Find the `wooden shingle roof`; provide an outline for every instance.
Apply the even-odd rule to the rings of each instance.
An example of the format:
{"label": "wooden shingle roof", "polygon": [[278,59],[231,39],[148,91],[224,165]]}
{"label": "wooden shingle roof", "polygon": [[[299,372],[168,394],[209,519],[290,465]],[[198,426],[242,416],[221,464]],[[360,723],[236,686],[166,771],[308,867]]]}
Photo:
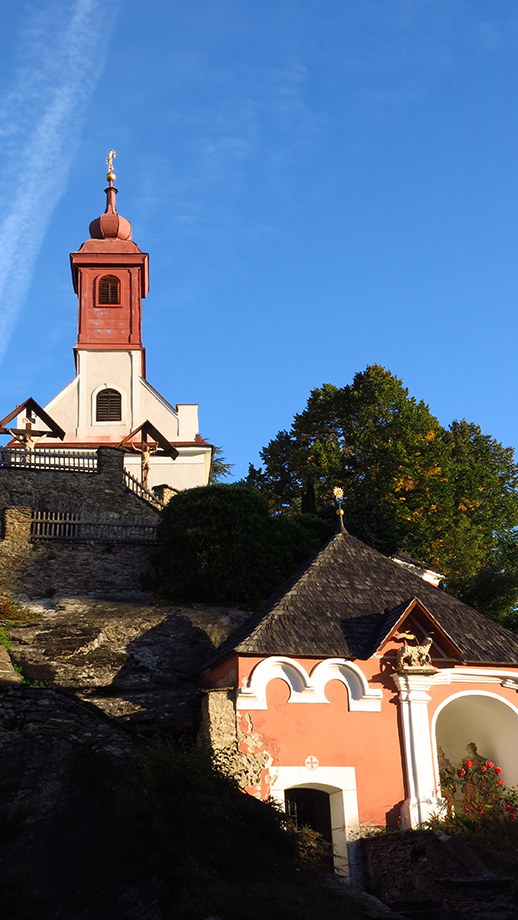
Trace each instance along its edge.
{"label": "wooden shingle roof", "polygon": [[217,651],[217,661],[234,652],[255,655],[281,655],[303,657],[327,657],[368,658],[397,621],[399,608],[416,597],[458,647],[463,661],[467,663],[518,664],[518,637],[450,595],[346,533],[337,533],[329,542],[271,596],[267,602],[235,631]]}

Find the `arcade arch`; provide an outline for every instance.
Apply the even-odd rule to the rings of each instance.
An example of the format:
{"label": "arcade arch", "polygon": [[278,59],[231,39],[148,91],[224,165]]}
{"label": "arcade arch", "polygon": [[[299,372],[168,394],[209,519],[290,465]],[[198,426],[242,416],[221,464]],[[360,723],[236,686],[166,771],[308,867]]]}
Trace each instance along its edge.
{"label": "arcade arch", "polygon": [[518,710],[510,703],[495,694],[478,691],[465,691],[447,699],[434,715],[432,735],[435,739],[436,747],[441,747],[447,759],[455,766],[467,756],[467,744],[474,742],[479,755],[501,767],[506,786],[518,786]]}

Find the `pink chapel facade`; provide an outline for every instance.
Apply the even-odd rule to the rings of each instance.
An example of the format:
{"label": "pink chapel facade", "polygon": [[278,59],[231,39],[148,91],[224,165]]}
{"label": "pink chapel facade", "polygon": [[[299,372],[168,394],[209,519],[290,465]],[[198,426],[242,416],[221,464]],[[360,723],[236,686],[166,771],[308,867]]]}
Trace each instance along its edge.
{"label": "pink chapel facade", "polygon": [[[141,475],[141,454],[137,448],[142,439],[141,427],[148,422],[146,430],[156,431],[161,435],[160,444],[150,435],[151,456],[149,460],[146,485],[149,490],[164,485],[175,491],[208,484],[210,474],[213,449],[199,434],[197,404],[171,405],[146,379],[145,352],[142,341],[142,303],[149,290],[149,258],[132,239],[131,223],[117,213],[115,179],[110,159],[106,211],[90,224],[90,237],[77,251],[70,254],[74,290],[78,297],[78,333],[74,353],[76,374],[72,381],[43,408],[46,414],[65,435],[58,440],[48,431],[37,443],[38,448],[82,452],[102,447],[117,447],[124,441],[126,470],[138,480]],[[42,418],[28,418],[24,403],[16,422],[17,431],[23,431],[29,420],[41,428]]]}
{"label": "pink chapel facade", "polygon": [[[332,842],[335,870],[348,875],[349,847],[362,833],[362,828],[397,826],[417,828],[444,809],[439,772],[440,761],[456,765],[466,756],[467,744],[476,743],[479,754],[500,766],[507,786],[518,785],[518,638],[426,581],[348,535],[339,533],[294,580],[225,643],[202,679],[209,696],[227,691],[232,700],[239,753],[260,764],[248,792],[262,799],[272,799],[318,829]],[[429,643],[430,663],[401,663],[401,634],[412,635],[425,651]]]}

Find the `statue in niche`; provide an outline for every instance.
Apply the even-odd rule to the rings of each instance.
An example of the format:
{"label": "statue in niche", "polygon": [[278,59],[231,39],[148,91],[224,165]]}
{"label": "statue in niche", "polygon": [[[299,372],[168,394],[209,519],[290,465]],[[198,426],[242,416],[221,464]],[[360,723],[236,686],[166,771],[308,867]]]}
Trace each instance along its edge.
{"label": "statue in niche", "polygon": [[484,764],[488,761],[486,758],[478,754],[477,746],[474,742],[468,743],[466,748],[467,756],[462,760],[462,764],[466,765],[467,762],[471,762],[475,766],[479,766]]}

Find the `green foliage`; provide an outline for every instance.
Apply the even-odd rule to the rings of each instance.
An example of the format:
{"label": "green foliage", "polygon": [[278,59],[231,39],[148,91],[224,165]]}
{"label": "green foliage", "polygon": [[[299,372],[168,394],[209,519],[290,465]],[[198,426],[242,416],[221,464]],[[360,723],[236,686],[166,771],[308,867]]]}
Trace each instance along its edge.
{"label": "green foliage", "polygon": [[497,861],[518,870],[518,790],[505,786],[501,768],[489,761],[479,763],[466,759],[456,767],[449,766],[441,770],[441,791],[448,804],[448,812],[445,818],[432,819],[431,826],[459,834],[464,837],[469,845],[486,861]]}
{"label": "green foliage", "polygon": [[333,504],[332,487],[342,486],[345,496],[345,524],[349,532],[386,554],[400,549],[444,574],[446,589],[496,619],[513,626],[518,593],[518,468],[514,461],[512,448],[505,448],[470,422],[453,422],[446,431],[423,403],[415,401],[399,379],[377,364],[356,375],[352,384],[340,389],[327,383],[311,392],[305,411],[295,416],[290,432],[282,431],[261,452],[263,467],[257,470],[251,465],[247,481],[262,492],[273,511],[291,514],[304,510],[322,511]]}
{"label": "green foliage", "polygon": [[[41,618],[41,614],[32,611],[21,604],[13,600],[9,594],[0,595],[0,645],[3,645],[10,654],[11,646],[10,629],[25,626],[37,621]],[[17,673],[22,674],[21,668],[16,665],[12,665]],[[39,684],[31,684],[35,687]],[[26,683],[25,679],[21,682]]]}
{"label": "green foliage", "polygon": [[230,920],[239,920],[245,915],[252,920],[320,920],[356,917],[346,902],[323,889],[316,868],[321,856],[321,848],[316,840],[299,842],[299,834],[291,828],[287,832],[285,817],[276,809],[241,792],[234,781],[217,771],[208,752],[159,742],[119,777],[115,785],[116,819],[111,833],[116,835],[115,854],[131,880],[144,884],[151,878],[160,885],[160,905],[166,916],[196,920],[217,916]]}
{"label": "green foliage", "polygon": [[209,481],[211,485],[219,483],[229,476],[234,464],[226,462],[222,447],[214,446]]}
{"label": "green foliage", "polygon": [[161,546],[160,563],[161,569],[160,590],[178,602],[204,602],[252,608],[262,601],[320,546],[323,538],[332,532],[328,524],[317,518],[270,516],[266,500],[255,490],[245,485],[225,485],[221,484],[188,490],[175,495],[161,513],[158,535]]}

